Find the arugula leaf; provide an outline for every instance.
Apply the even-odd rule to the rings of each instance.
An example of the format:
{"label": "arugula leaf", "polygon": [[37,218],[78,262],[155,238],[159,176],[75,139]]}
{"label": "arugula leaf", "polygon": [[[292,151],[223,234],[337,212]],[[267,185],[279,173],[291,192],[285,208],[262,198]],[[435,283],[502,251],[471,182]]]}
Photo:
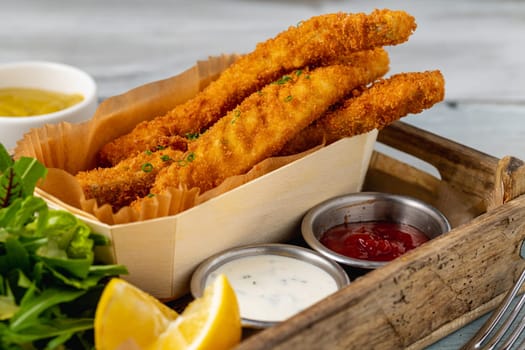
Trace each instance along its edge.
{"label": "arugula leaf", "polygon": [[[16,332],[9,328],[5,328],[3,341],[5,342],[17,344],[27,344],[38,340],[56,337],[55,339],[51,340],[47,347],[50,349],[55,348],[71,337],[74,333],[89,330],[93,328],[93,320],[88,318],[79,318],[75,319],[67,318],[62,318],[54,321],[42,320],[30,324],[23,330]],[[0,333],[3,331],[0,327]]]}
{"label": "arugula leaf", "polygon": [[52,272],[55,277],[60,279],[66,284],[76,285],[74,282],[70,283],[66,282],[70,279],[66,276],[71,274],[73,282],[79,279],[86,279],[88,275],[92,260],[88,259],[73,259],[58,257],[57,258],[41,256],[40,258],[45,264],[48,269]]}
{"label": "arugula leaf", "polygon": [[68,276],[62,273],[57,269],[52,266],[47,266],[48,269],[52,274],[54,278],[63,282],[63,284],[74,287],[80,289],[87,289],[96,286],[101,279],[106,276],[114,276],[128,273],[127,271],[123,266],[115,265],[107,265],[106,269],[94,270],[90,266],[90,273],[85,277],[81,279],[68,277]]}
{"label": "arugula leaf", "polygon": [[19,311],[9,320],[9,328],[14,331],[15,331],[25,328],[39,317],[42,312],[55,305],[74,300],[86,292],[82,290],[70,290],[52,287],[45,290],[38,295],[27,299],[24,299],[20,306]]}
{"label": "arugula leaf", "polygon": [[0,295],[0,320],[5,320],[11,318],[19,309],[19,308],[15,301],[13,296],[12,295],[8,296]]}
{"label": "arugula leaf", "polygon": [[0,271],[3,273],[8,271],[12,269],[19,269],[22,271],[29,272],[30,266],[30,261],[28,252],[24,248],[22,244],[16,238],[12,237],[8,237],[5,243],[5,248],[6,254],[3,256],[2,263],[0,266]]}
{"label": "arugula leaf", "polygon": [[0,274],[0,321],[5,320],[10,318],[17,312],[19,308],[9,287],[9,285],[5,284],[4,279]]}

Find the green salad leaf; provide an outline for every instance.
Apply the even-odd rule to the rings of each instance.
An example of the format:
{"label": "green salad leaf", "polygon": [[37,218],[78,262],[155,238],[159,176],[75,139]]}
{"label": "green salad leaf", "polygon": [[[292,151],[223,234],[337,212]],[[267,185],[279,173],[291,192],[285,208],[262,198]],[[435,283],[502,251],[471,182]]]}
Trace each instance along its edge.
{"label": "green salad leaf", "polygon": [[0,349],[90,349],[94,348],[93,331],[94,313],[101,293],[108,278],[127,273],[125,266],[98,264],[95,259],[94,250],[96,246],[109,244],[107,237],[94,232],[82,221],[68,211],[50,209],[42,198],[32,195],[36,184],[47,175],[47,169],[35,159],[23,157],[14,161],[0,143]]}
{"label": "green salad leaf", "polygon": [[13,201],[17,199],[32,195],[35,187],[39,179],[44,178],[47,173],[45,166],[33,158],[27,157],[22,157],[15,162],[11,157],[4,146],[0,143],[0,207],[6,207]]}

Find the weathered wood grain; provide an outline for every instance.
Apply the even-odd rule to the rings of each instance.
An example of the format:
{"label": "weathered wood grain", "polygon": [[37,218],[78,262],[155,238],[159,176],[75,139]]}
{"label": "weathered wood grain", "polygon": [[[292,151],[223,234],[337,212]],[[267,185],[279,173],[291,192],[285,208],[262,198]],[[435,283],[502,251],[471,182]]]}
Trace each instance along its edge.
{"label": "weathered wood grain", "polygon": [[[520,247],[525,237],[525,196],[520,193],[507,189],[517,197],[487,211],[489,202],[483,200],[482,214],[461,207],[453,208],[462,202],[435,202],[439,209],[457,211],[468,218],[465,223],[454,225],[453,230],[383,267],[353,281],[349,286],[287,322],[249,338],[238,349],[320,349],[361,349],[365,348],[384,349],[422,348],[490,310],[511,286],[525,266],[525,262],[519,255]],[[503,168],[497,159],[428,134],[400,123],[384,130],[383,141],[396,134],[419,135],[419,149],[404,147],[414,153],[425,153],[427,158],[450,174],[462,174],[463,179],[481,179],[482,186],[476,194],[469,185],[460,187],[456,176],[445,176],[439,181],[419,181],[407,176],[406,172],[381,173],[382,178],[390,176],[394,181],[376,182],[374,169],[383,168],[383,162],[390,161],[386,155],[375,158],[370,167],[368,189],[374,189],[374,184],[382,183],[382,190],[415,194],[433,192],[432,198],[439,197],[444,188],[454,189],[463,200],[488,198],[501,177],[495,174]],[[504,167],[509,175],[513,172],[521,173],[523,164],[518,162],[518,166]],[[443,166],[450,154],[454,154],[454,163]],[[525,178],[515,178],[521,188]]]}
{"label": "weathered wood grain", "polygon": [[[348,288],[318,304],[304,313],[273,329],[269,329],[247,340],[237,349],[318,349],[322,348],[337,349],[403,349],[426,337],[429,343],[433,340],[431,334],[459,318],[466,322],[469,314],[481,308],[488,311],[484,304],[504,293],[513,283],[525,265],[524,261],[518,256],[519,247],[525,236],[525,213],[522,209],[525,204],[525,197],[521,196],[488,214],[484,214],[467,225],[458,228],[414,253],[354,281]],[[416,348],[428,345],[420,342]]]}

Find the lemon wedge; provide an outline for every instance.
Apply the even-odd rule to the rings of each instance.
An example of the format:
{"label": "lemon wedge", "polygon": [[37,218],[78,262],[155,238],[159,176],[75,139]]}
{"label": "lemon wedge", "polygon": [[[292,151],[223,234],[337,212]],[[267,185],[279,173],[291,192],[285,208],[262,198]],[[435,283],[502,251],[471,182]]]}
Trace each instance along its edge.
{"label": "lemon wedge", "polygon": [[211,349],[216,350],[229,349],[240,343],[242,331],[238,302],[234,291],[227,279],[224,275],[220,275],[213,283],[207,286],[202,297],[192,301],[180,315],[153,297],[124,280],[117,278],[112,279],[105,288],[97,306],[95,317],[95,344],[97,350],[114,350],[127,349],[150,350],[175,350],[179,349],[192,350],[202,350]]}
{"label": "lemon wedge", "polygon": [[105,287],[97,305],[94,324],[96,350],[113,350],[125,343],[141,350],[154,342],[162,332],[166,330],[170,323],[178,317],[177,312],[163,304],[155,298],[122,279],[114,277]]}
{"label": "lemon wedge", "polygon": [[211,349],[215,350],[230,349],[239,343],[241,339],[242,328],[238,303],[235,293],[225,275],[220,275],[212,284],[207,286],[202,297],[191,302],[185,310],[147,350],[173,350],[177,349],[198,350],[204,350]]}

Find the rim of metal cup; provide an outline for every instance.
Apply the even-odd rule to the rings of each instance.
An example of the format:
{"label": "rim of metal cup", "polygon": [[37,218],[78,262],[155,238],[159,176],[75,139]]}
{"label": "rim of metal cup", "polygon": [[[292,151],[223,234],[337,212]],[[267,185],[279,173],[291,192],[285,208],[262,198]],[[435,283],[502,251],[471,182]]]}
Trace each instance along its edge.
{"label": "rim of metal cup", "polygon": [[[310,209],[303,218],[301,225],[301,231],[303,238],[310,247],[321,254],[330,259],[347,266],[365,269],[374,269],[385,265],[389,261],[372,261],[353,258],[334,252],[319,241],[320,236],[323,232],[314,233],[314,228],[315,220],[325,213],[342,208],[349,205],[356,206],[373,203],[379,201],[385,201],[407,206],[426,214],[434,219],[439,225],[441,230],[441,234],[448,232],[451,228],[449,221],[438,209],[418,199],[408,196],[378,192],[360,192],[342,195],[328,199],[318,204]],[[410,224],[408,221],[403,223]]]}
{"label": "rim of metal cup", "polygon": [[[241,246],[225,250],[211,256],[202,262],[193,273],[190,284],[191,295],[196,298],[202,296],[205,288],[207,279],[209,275],[225,263],[238,259],[250,256],[269,254],[295,258],[312,264],[322,269],[330,275],[334,280],[339,290],[350,283],[350,279],[342,267],[333,261],[313,250],[290,244],[274,243],[261,243]],[[264,321],[241,317],[242,327],[261,329],[273,326],[282,321]]]}

